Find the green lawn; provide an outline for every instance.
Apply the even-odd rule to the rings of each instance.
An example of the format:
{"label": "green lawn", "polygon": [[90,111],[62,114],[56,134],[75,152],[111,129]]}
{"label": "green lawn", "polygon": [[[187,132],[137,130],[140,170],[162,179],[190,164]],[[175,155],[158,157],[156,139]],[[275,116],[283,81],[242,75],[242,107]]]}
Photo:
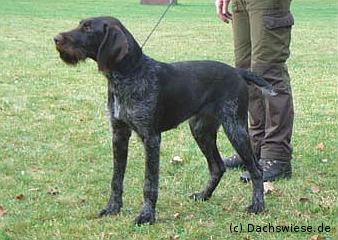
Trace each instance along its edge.
{"label": "green lawn", "polygon": [[[202,188],[208,175],[206,162],[192,138],[185,122],[178,129],[162,134],[160,194],[157,210],[157,224],[150,226],[135,227],[132,222],[139,210],[142,199],[143,175],[143,151],[139,140],[133,135],[130,145],[129,160],[125,181],[124,208],[120,216],[97,219],[96,214],[105,204],[108,198],[111,175],[111,137],[105,113],[106,89],[106,80],[98,73],[96,64],[91,61],[74,68],[65,65],[59,58],[51,38],[57,33],[75,26],[80,19],[90,16],[111,15],[118,17],[134,35],[141,44],[165,8],[161,6],[142,6],[135,0],[68,1],[64,0],[53,1],[41,0],[28,1],[18,0],[0,0],[0,239],[199,239],[309,239],[317,234],[322,239],[337,239],[337,134],[338,130],[337,111],[337,57],[338,35],[337,2],[333,0],[295,0],[292,7],[296,23],[293,30],[292,53],[289,63],[289,67],[292,78],[296,114],[293,141],[293,179],[273,183],[274,191],[266,197],[266,211],[259,215],[249,215],[244,210],[251,197],[251,185],[242,184],[239,180],[241,170],[227,171],[212,199],[207,202],[193,202],[188,199],[189,194]],[[145,48],[145,54],[166,62],[191,59],[213,59],[233,64],[232,26],[222,24],[215,16],[213,1],[191,0],[180,0],[179,5],[172,8]],[[229,227],[241,223],[245,227],[248,223],[259,225],[304,225],[316,228],[322,224],[332,227],[330,233],[231,233]],[[232,155],[232,150],[223,133],[219,133],[219,147],[224,155]],[[171,158],[177,155],[183,157],[183,165],[174,165],[170,163]]]}

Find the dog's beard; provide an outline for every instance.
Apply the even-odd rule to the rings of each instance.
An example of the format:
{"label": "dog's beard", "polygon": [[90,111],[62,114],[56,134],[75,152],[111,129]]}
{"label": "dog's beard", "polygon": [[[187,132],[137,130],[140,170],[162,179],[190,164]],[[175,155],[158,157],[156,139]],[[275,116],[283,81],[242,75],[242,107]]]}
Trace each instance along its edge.
{"label": "dog's beard", "polygon": [[72,65],[76,65],[78,62],[83,61],[86,59],[86,54],[80,49],[73,49],[66,47],[57,47],[58,52],[59,50],[60,58],[67,64]]}

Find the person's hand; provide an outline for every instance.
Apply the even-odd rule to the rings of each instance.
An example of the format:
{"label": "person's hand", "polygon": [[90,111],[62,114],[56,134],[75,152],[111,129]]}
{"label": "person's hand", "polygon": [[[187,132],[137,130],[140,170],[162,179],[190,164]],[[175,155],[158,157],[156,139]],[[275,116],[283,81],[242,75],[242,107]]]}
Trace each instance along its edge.
{"label": "person's hand", "polygon": [[232,15],[229,11],[229,6],[230,0],[215,0],[216,10],[218,17],[224,22],[229,23],[230,20],[232,20]]}

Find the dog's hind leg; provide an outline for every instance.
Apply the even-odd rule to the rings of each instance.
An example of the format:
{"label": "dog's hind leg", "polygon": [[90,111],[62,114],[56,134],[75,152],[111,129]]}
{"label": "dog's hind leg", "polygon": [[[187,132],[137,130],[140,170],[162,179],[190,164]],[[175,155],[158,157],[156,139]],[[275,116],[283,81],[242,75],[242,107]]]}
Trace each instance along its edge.
{"label": "dog's hind leg", "polygon": [[247,115],[246,104],[242,105],[243,103],[236,104],[228,102],[224,107],[221,113],[222,123],[227,136],[232,145],[239,155],[243,160],[245,165],[251,176],[252,180],[253,187],[252,204],[247,208],[248,212],[257,213],[263,211],[264,207],[264,202],[262,170],[259,165],[251,146],[250,139],[248,131],[248,119]]}
{"label": "dog's hind leg", "polygon": [[192,134],[197,143],[207,160],[210,176],[210,178],[205,188],[201,192],[195,193],[189,197],[196,200],[206,200],[211,197],[213,192],[217,186],[225,170],[225,167],[218,150],[216,143],[217,131],[220,125],[218,120],[215,115],[207,115],[199,114],[190,119],[189,123]]}

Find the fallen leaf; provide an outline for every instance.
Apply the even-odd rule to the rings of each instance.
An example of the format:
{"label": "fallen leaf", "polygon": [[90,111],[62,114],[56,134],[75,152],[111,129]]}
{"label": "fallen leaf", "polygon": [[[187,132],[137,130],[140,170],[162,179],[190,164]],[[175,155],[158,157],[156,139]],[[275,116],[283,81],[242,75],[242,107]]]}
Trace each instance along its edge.
{"label": "fallen leaf", "polygon": [[324,144],[323,143],[319,143],[316,147],[316,149],[320,151],[324,151]]}
{"label": "fallen leaf", "polygon": [[303,203],[308,202],[309,202],[309,199],[305,197],[301,197],[300,199],[299,197],[299,201]]}
{"label": "fallen leaf", "polygon": [[108,232],[110,233],[101,232],[101,238],[99,239],[107,239],[105,238],[111,239],[111,238],[113,234],[114,233]]}
{"label": "fallen leaf", "polygon": [[328,195],[324,197],[321,197],[321,199],[319,205],[322,208],[329,209],[333,206],[336,201],[336,196],[334,195]]}
{"label": "fallen leaf", "polygon": [[202,227],[209,228],[213,227],[214,226],[214,222],[210,221],[204,221],[201,219],[200,218],[199,223]]}
{"label": "fallen leaf", "polygon": [[292,211],[292,215],[297,217],[301,217],[302,215],[303,214],[299,211],[297,210],[293,210],[295,211]]}
{"label": "fallen leaf", "polygon": [[320,188],[317,186],[312,186],[311,188],[311,192],[314,193],[319,193],[320,192]]}
{"label": "fallen leaf", "polygon": [[29,189],[27,190],[29,191],[39,191],[39,188],[31,188]]}
{"label": "fallen leaf", "polygon": [[174,216],[175,219],[179,219],[181,215],[180,213],[175,213]]}
{"label": "fallen leaf", "polygon": [[179,164],[183,163],[183,159],[182,158],[178,156],[174,156],[170,162],[172,164]]}
{"label": "fallen leaf", "polygon": [[227,212],[232,211],[232,207],[231,204],[224,204],[222,208],[224,212],[225,211]]}
{"label": "fallen leaf", "polygon": [[310,237],[310,240],[321,240],[322,238],[318,235],[314,235]]}
{"label": "fallen leaf", "polygon": [[1,206],[0,207],[0,217],[4,216],[7,212],[5,208]]}
{"label": "fallen leaf", "polygon": [[22,194],[20,194],[16,196],[15,199],[20,201],[24,199],[26,197]]}
{"label": "fallen leaf", "polygon": [[180,238],[179,235],[173,235],[175,236],[170,236],[170,240],[178,240]]}
{"label": "fallen leaf", "polygon": [[58,195],[60,193],[57,187],[49,189],[47,193],[51,195]]}
{"label": "fallen leaf", "polygon": [[264,194],[269,194],[273,192],[274,190],[274,188],[271,182],[264,182]]}
{"label": "fallen leaf", "polygon": [[321,162],[323,163],[327,163],[328,161],[328,159],[322,159]]}

